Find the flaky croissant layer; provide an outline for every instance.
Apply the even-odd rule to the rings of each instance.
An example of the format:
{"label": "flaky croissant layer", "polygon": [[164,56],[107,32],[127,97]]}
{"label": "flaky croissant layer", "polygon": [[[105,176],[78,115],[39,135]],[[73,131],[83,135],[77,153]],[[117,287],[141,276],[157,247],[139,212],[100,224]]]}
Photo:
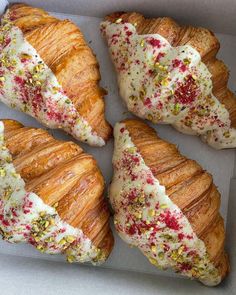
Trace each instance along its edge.
{"label": "flaky croissant layer", "polygon": [[104,181],[95,161],[91,156],[84,153],[80,147],[71,142],[65,142],[57,141],[44,130],[25,127],[16,121],[4,120],[0,122],[0,228],[4,239],[10,242],[28,242],[42,252],[52,254],[62,253],[66,255],[69,262],[86,262],[103,263],[110,253],[113,245],[113,237],[109,225],[109,211],[103,196]]}
{"label": "flaky croissant layer", "polygon": [[219,284],[228,271],[228,261],[224,249],[224,243],[225,237],[223,220],[219,213],[219,194],[212,182],[212,178],[195,162],[180,155],[176,147],[158,138],[154,130],[141,121],[133,120],[127,120],[116,124],[114,131],[115,141],[115,146],[113,158],[114,173],[109,195],[112,206],[115,212],[115,226],[119,234],[126,242],[139,248],[152,264],[162,269],[171,268],[177,272],[188,277],[197,279],[206,285],[213,286]]}
{"label": "flaky croissant layer", "polygon": [[101,26],[101,31],[107,40],[113,62],[117,70],[120,93],[126,103],[129,110],[140,117],[147,119],[155,123],[165,123],[172,124],[175,128],[184,133],[198,135],[211,146],[215,148],[236,148],[236,133],[235,124],[236,104],[235,95],[227,89],[228,71],[225,65],[215,57],[219,47],[219,42],[211,32],[203,28],[182,27],[169,18],[146,19],[139,13],[119,13],[108,16]]}
{"label": "flaky croissant layer", "polygon": [[48,15],[45,11],[21,4],[10,7],[1,20],[0,33],[0,62],[1,82],[0,100],[9,106],[25,112],[34,117],[50,128],[61,128],[72,135],[77,139],[95,146],[103,146],[111,134],[111,127],[106,121],[104,115],[104,103],[103,98],[104,92],[98,85],[100,77],[97,61],[91,50],[87,45],[80,30],[69,20],[62,21]]}

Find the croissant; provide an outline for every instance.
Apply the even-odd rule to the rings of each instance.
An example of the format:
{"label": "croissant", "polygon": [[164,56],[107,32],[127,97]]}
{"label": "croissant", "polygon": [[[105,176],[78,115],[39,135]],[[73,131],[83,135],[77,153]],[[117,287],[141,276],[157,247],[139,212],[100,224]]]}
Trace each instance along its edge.
{"label": "croissant", "polygon": [[95,146],[103,146],[111,134],[111,127],[106,121],[104,115],[104,102],[103,98],[105,91],[98,86],[100,76],[98,63],[92,51],[88,46],[79,28],[69,20],[60,20],[51,16],[43,10],[22,4],[11,5],[2,19],[0,29],[0,100],[9,106],[22,111],[32,116],[49,128],[61,128],[79,140]]}
{"label": "croissant", "polygon": [[148,119],[154,123],[164,123],[171,124],[181,132],[200,136],[202,140],[217,149],[236,147],[236,103],[235,96],[227,87],[229,73],[224,63],[216,58],[220,45],[213,33],[206,29],[179,25],[172,19],[167,17],[152,19],[144,18],[140,13],[115,13],[105,18],[107,19],[101,24],[101,31],[107,40],[113,62],[117,70],[120,93],[130,111],[142,118]]}
{"label": "croissant", "polygon": [[123,240],[132,245],[138,247],[151,263],[162,269],[170,268],[187,277],[197,279],[206,285],[213,286],[219,284],[229,270],[229,261],[224,249],[225,235],[224,222],[219,212],[220,200],[220,195],[216,187],[213,183],[212,176],[203,170],[199,164],[181,155],[175,146],[159,138],[153,128],[138,120],[127,120],[116,124],[114,129],[115,145],[113,159],[114,173],[109,194],[110,201],[115,213],[114,221],[116,229]]}
{"label": "croissant", "polygon": [[48,132],[42,129],[24,127],[21,123],[11,120],[1,120],[0,125],[0,227],[2,238],[12,243],[21,242],[28,242],[42,252],[53,254],[64,253],[69,262],[83,262],[102,263],[109,255],[113,246],[113,236],[109,226],[109,212],[107,204],[103,198],[104,182],[102,175],[93,157],[87,154],[77,145],[72,142],[65,142],[54,139]]}

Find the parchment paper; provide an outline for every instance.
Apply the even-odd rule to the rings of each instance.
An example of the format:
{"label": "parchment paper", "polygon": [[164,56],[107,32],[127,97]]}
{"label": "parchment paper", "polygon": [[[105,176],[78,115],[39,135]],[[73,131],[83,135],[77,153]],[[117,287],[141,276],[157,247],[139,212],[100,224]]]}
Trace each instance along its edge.
{"label": "parchment paper", "polygon": [[[154,126],[161,137],[168,140],[173,143],[177,144],[181,152],[185,155],[197,161],[214,176],[214,181],[222,195],[221,212],[226,222],[229,196],[230,181],[233,175],[235,156],[235,150],[227,150],[217,151],[202,143],[199,138],[182,134],[176,131],[171,126],[159,126]],[[102,79],[101,84],[108,92],[106,99],[106,115],[108,120],[113,125],[120,120],[132,116],[127,110],[118,94],[118,90],[115,71],[111,62],[105,42],[101,37],[99,30],[99,26],[101,19],[94,17],[75,16],[60,14],[54,14],[62,18],[69,18],[79,25],[87,40],[97,56],[100,66]],[[123,269],[141,272],[172,276],[176,275],[169,272],[161,272],[151,265],[143,255],[135,248],[129,248],[115,233],[115,247],[109,259],[103,266],[115,269]],[[93,154],[97,160],[108,185],[111,180],[112,174],[112,167],[111,162],[113,147],[113,140],[110,140],[108,144],[102,148],[93,148],[83,144],[80,144],[86,152]],[[65,259],[61,256],[55,256],[43,255],[29,245],[12,245],[0,240],[0,254],[2,253],[19,256],[24,256],[49,260],[60,261]],[[236,76],[236,60],[235,56],[236,48],[236,36],[226,35],[218,35],[222,45],[219,57],[222,58],[229,67],[231,71],[231,77]],[[29,126],[42,127],[36,120],[22,113],[13,110],[0,103],[0,118],[12,118],[18,120],[24,124]],[[68,136],[62,131],[50,131],[58,138],[66,140],[73,140],[72,137]],[[235,90],[236,86],[231,79],[230,82],[231,89]]]}

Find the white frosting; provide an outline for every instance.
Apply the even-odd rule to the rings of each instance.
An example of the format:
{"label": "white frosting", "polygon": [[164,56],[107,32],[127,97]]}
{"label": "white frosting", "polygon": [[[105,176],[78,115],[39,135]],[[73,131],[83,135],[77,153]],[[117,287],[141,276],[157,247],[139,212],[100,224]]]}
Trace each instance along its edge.
{"label": "white frosting", "polygon": [[62,128],[79,140],[95,146],[103,146],[106,142],[94,132],[89,124],[77,111],[73,103],[64,92],[56,77],[49,67],[44,62],[35,49],[28,43],[20,29],[12,24],[9,20],[9,12],[7,12],[2,20],[2,24],[0,28],[0,100],[9,106],[15,108],[24,112],[39,120],[43,124],[50,128]]}
{"label": "white frosting", "polygon": [[117,70],[120,93],[126,103],[129,110],[142,118],[147,119],[155,123],[163,123],[172,124],[175,128],[184,133],[198,135],[211,146],[218,149],[236,147],[236,130],[230,127],[231,123],[228,110],[219,101],[212,93],[212,82],[211,75],[206,65],[201,61],[201,57],[198,51],[188,45],[173,47],[165,38],[158,34],[138,35],[135,26],[129,23],[122,23],[122,19],[118,19],[116,23],[106,21],[101,24],[102,33],[106,36],[112,59]]}
{"label": "white frosting", "polygon": [[191,225],[179,207],[173,203],[166,193],[165,189],[154,176],[134,144],[124,123],[117,123],[114,130],[115,144],[113,159],[114,173],[112,182],[110,187],[109,196],[112,206],[115,212],[115,226],[119,234],[124,241],[139,248],[154,265],[163,269],[171,268],[180,273],[191,278],[197,278],[205,284],[210,286],[217,285],[221,280],[218,270],[214,266],[210,261],[207,252],[204,242],[197,237],[193,230]]}
{"label": "white frosting", "polygon": [[100,250],[93,245],[90,239],[85,236],[81,229],[74,227],[63,221],[57,213],[56,209],[45,204],[39,196],[32,192],[25,191],[25,183],[19,174],[17,174],[13,164],[11,155],[4,142],[4,124],[0,120],[0,210],[0,229],[4,239],[12,243],[23,242],[28,242],[44,253],[55,254],[62,253],[66,255],[69,262],[85,262],[89,261],[94,262],[104,262],[104,257],[101,256]]}

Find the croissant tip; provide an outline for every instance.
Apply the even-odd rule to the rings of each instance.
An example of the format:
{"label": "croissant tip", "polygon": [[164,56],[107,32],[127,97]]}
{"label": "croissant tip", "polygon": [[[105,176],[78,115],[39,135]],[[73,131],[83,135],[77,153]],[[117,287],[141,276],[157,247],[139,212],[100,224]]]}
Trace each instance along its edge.
{"label": "croissant tip", "polygon": [[118,12],[113,12],[105,16],[105,20],[109,20],[118,18],[126,12],[124,11],[116,11]]}
{"label": "croissant tip", "polygon": [[111,228],[108,233],[107,238],[104,244],[106,245],[104,245],[105,259],[107,260],[111,254],[112,250],[114,246],[114,242],[115,242],[113,234],[111,230]]}
{"label": "croissant tip", "polygon": [[106,122],[106,134],[104,131],[104,134],[103,139],[105,143],[104,145],[106,145],[111,138],[112,138],[113,134],[113,128],[111,124],[107,121]]}
{"label": "croissant tip", "polygon": [[123,119],[120,123],[125,123],[123,124],[129,123],[133,123],[137,122],[145,124],[141,119],[135,118],[136,119],[130,118],[125,118],[127,119]]}

